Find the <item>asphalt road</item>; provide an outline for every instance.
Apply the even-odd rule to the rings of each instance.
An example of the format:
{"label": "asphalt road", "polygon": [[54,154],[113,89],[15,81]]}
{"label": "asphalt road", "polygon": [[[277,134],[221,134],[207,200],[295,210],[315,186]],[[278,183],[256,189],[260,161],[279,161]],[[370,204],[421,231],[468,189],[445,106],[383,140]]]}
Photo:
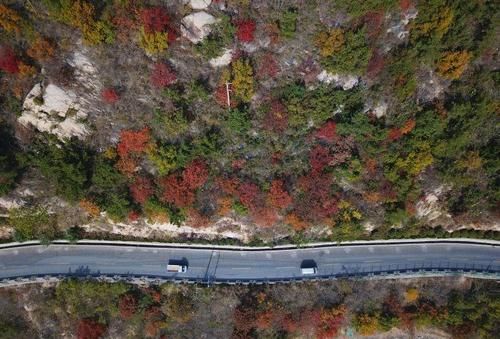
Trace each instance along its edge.
{"label": "asphalt road", "polygon": [[[54,244],[49,246],[37,245],[22,247],[0,249],[0,279],[49,275],[122,275],[182,279],[207,282],[289,280],[303,277],[300,268],[304,260],[313,260],[319,269],[315,277],[335,277],[373,273],[417,270],[423,268],[427,270],[459,270],[457,269],[488,271],[500,278],[500,246],[465,243],[447,243],[410,244],[382,244],[350,246],[332,246],[317,248],[254,250],[244,250],[189,248],[178,248],[102,245],[88,244],[84,245]],[[166,268],[169,259],[184,262],[189,266],[187,273],[167,273]]]}

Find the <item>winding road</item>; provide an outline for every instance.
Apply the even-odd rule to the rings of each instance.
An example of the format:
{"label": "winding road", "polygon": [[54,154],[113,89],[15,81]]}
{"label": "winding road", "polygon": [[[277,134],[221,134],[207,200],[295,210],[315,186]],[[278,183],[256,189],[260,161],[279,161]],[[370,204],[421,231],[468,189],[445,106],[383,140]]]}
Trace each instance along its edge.
{"label": "winding road", "polygon": [[[479,274],[485,278],[500,279],[500,241],[479,242],[462,239],[458,240],[437,240],[349,243],[315,245],[299,248],[293,246],[269,248],[231,247],[216,247],[123,242],[82,241],[75,244],[59,241],[47,246],[35,243],[27,244],[5,244],[0,246],[0,280],[12,280],[30,277],[59,276],[105,276],[140,277],[164,280],[177,280],[206,283],[256,283],[313,279],[328,279],[352,276],[373,277],[392,275],[408,276],[421,275],[425,272],[436,275],[457,274]],[[168,273],[166,267],[169,260],[187,264],[187,273]],[[304,262],[313,261],[317,266],[317,275],[303,276],[300,269]]]}

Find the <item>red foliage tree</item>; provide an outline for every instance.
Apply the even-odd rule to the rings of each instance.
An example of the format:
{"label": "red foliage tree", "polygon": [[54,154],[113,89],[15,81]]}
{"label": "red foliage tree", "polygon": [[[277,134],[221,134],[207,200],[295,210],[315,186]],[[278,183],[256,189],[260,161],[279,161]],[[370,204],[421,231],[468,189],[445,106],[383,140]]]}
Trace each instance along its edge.
{"label": "red foliage tree", "polygon": [[140,213],[137,211],[130,211],[127,216],[128,220],[132,222],[134,222],[138,220],[140,216]]}
{"label": "red foliage tree", "polygon": [[238,195],[241,202],[244,206],[250,209],[255,209],[258,205],[260,193],[260,188],[256,185],[252,183],[244,183],[239,186],[238,191]]}
{"label": "red foliage tree", "polygon": [[272,54],[268,53],[260,60],[260,64],[257,72],[257,76],[261,78],[269,78],[267,77],[273,78],[277,75],[280,70],[279,66],[276,60]]}
{"label": "red foliage tree", "polygon": [[6,47],[0,46],[0,70],[1,70],[7,73],[15,74],[19,72],[19,62],[14,52],[13,51],[10,47]]}
{"label": "red foliage tree", "polygon": [[208,169],[206,163],[202,160],[197,159],[191,162],[184,170],[182,174],[182,178],[186,186],[191,189],[196,189],[204,185],[208,178]]}
{"label": "red foliage tree", "polygon": [[140,14],[140,18],[145,31],[145,32],[149,33],[158,32],[162,32],[166,30],[168,26],[169,22],[169,17],[165,8],[157,6],[156,7],[146,8],[141,10]]}
{"label": "red foliage tree", "polygon": [[244,20],[238,20],[236,23],[237,29],[237,33],[236,33],[239,40],[243,42],[252,42],[254,39],[254,33],[256,28],[256,24],[254,20],[248,19]]}
{"label": "red foliage tree", "polygon": [[144,204],[147,200],[153,193],[153,189],[152,182],[148,178],[142,177],[137,177],[134,181],[129,187],[132,197],[134,201],[140,204]]}
{"label": "red foliage tree", "polygon": [[173,174],[166,177],[161,180],[161,185],[163,189],[162,200],[166,202],[171,203],[180,208],[188,206],[192,204],[195,200],[195,196],[193,192],[185,182],[182,178],[174,174]]}
{"label": "red foliage tree", "polygon": [[77,339],[97,339],[102,337],[106,331],[105,325],[99,323],[94,320],[90,319],[83,319],[79,321],[77,329]]}
{"label": "red foliage tree", "polygon": [[275,208],[282,209],[286,208],[291,205],[292,201],[291,197],[288,193],[283,187],[283,181],[279,180],[273,180],[271,184],[270,190],[268,194],[268,200],[271,206]]}
{"label": "red foliage tree", "polygon": [[320,145],[316,145],[310,152],[309,155],[309,159],[310,165],[313,171],[316,172],[320,172],[333,160],[333,156],[329,152],[328,148],[325,147]]}
{"label": "red foliage tree", "polygon": [[120,137],[120,141],[117,147],[117,152],[120,157],[124,158],[128,156],[132,153],[138,154],[143,152],[148,144],[150,139],[150,133],[149,128],[146,127],[141,130],[137,131],[126,130],[122,131]]}
{"label": "red foliage tree", "polygon": [[322,221],[332,216],[338,211],[337,200],[331,193],[332,180],[330,175],[323,173],[313,171],[308,175],[300,178],[298,182],[298,187],[303,193],[299,201],[296,201],[295,205],[295,209],[297,216],[304,220],[314,221],[312,222]]}
{"label": "red foliage tree", "polygon": [[336,137],[336,126],[335,122],[331,121],[328,121],[319,129],[316,132],[314,136],[318,139],[328,142],[333,142]]}
{"label": "red foliage tree", "polygon": [[153,73],[151,73],[150,80],[155,87],[162,88],[169,86],[175,82],[177,78],[175,73],[166,63],[159,62],[154,65]]}
{"label": "red foliage tree", "polygon": [[101,92],[101,96],[104,102],[109,104],[113,104],[117,102],[118,101],[120,97],[114,88],[106,88]]}
{"label": "red foliage tree", "polygon": [[137,312],[138,304],[137,300],[135,296],[131,294],[125,294],[120,298],[119,305],[120,316],[124,319],[129,319]]}

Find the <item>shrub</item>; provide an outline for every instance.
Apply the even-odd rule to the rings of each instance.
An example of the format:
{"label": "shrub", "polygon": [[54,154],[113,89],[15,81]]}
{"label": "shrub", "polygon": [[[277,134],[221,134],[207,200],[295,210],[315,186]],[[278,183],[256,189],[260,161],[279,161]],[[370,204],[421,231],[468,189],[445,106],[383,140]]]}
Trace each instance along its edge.
{"label": "shrub", "polygon": [[240,99],[244,102],[250,102],[252,98],[254,93],[254,89],[253,70],[248,60],[244,60],[238,59],[232,65],[232,71],[233,79],[232,83],[234,90],[234,94]]}
{"label": "shrub", "polygon": [[457,52],[445,52],[438,63],[436,71],[440,76],[453,80],[459,78],[465,70],[471,58],[471,54],[466,51],[459,51]]}
{"label": "shrub", "polygon": [[120,97],[114,88],[106,88],[101,92],[101,96],[104,102],[108,104],[112,104],[116,103],[119,99]]}
{"label": "shrub", "polygon": [[151,82],[155,87],[162,88],[169,86],[175,82],[177,78],[175,73],[167,64],[159,62],[161,63],[156,63],[150,77]]}
{"label": "shrub", "polygon": [[237,32],[236,32],[238,39],[242,42],[252,42],[254,39],[254,33],[256,28],[256,24],[254,20],[248,19],[244,20],[240,20],[236,21]]}

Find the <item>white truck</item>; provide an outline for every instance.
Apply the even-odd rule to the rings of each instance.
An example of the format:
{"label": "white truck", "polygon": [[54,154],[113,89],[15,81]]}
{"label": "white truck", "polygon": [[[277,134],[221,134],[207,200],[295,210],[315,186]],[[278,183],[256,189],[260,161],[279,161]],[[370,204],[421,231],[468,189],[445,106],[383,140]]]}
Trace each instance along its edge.
{"label": "white truck", "polygon": [[174,273],[183,273],[187,272],[187,267],[186,265],[172,264],[168,264],[167,267],[167,272]]}
{"label": "white truck", "polygon": [[301,269],[301,273],[304,275],[313,275],[317,273],[317,267],[304,267],[302,268]]}

